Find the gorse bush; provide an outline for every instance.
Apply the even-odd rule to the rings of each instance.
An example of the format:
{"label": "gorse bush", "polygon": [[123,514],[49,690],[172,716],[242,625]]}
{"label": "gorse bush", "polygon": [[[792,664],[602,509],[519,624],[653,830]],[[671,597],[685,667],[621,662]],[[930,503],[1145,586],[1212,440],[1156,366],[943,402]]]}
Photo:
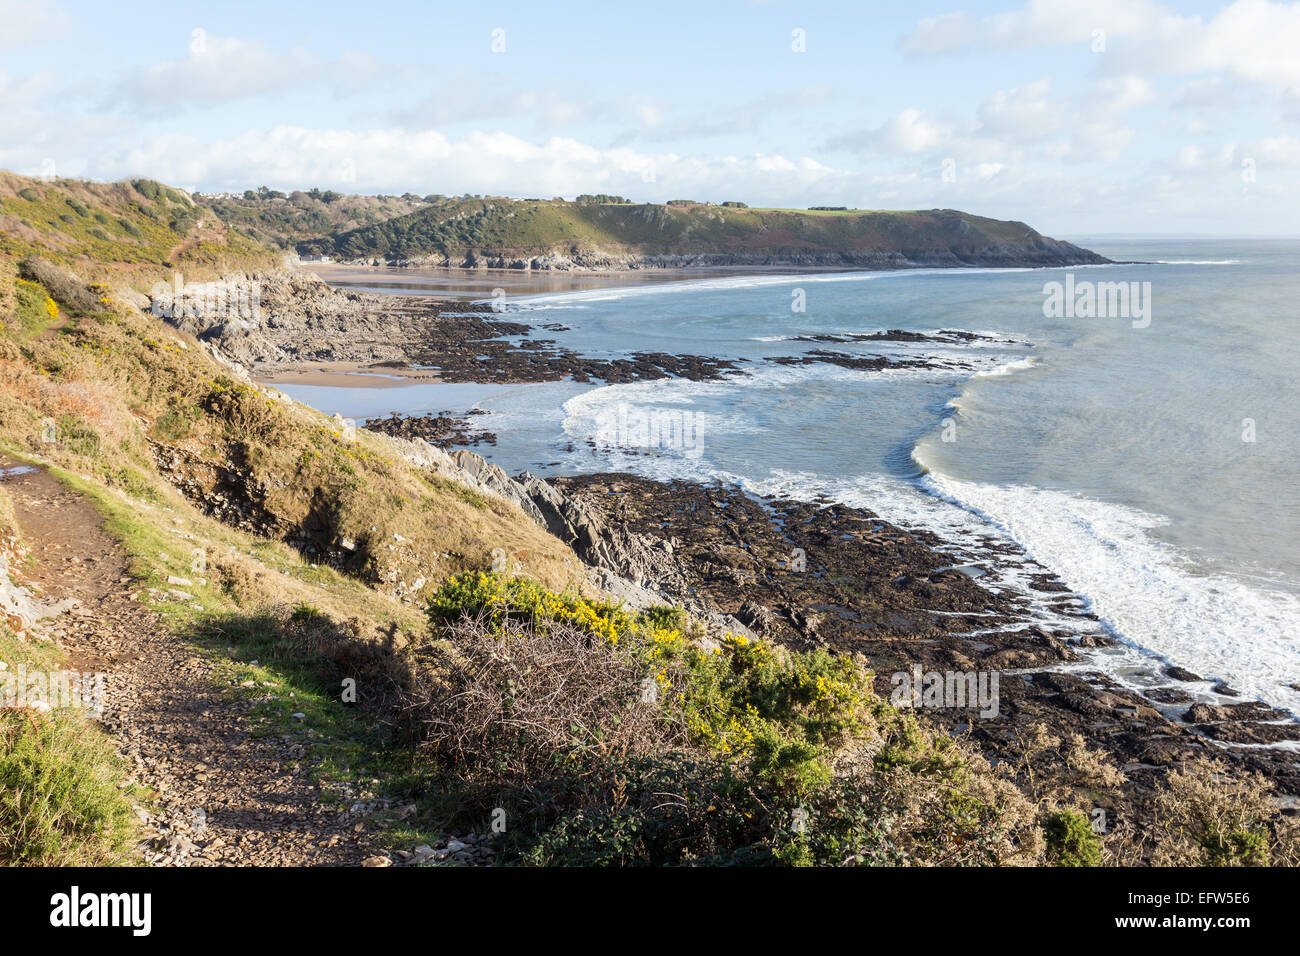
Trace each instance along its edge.
{"label": "gorse bush", "polygon": [[41,332],[58,318],[59,313],[57,303],[48,294],[44,287],[35,282],[20,279],[15,282],[16,306],[13,318],[16,322],[16,328],[12,330],[17,339],[22,340]]}
{"label": "gorse bush", "polygon": [[[750,761],[754,771],[775,785],[801,790],[828,780],[836,749],[871,731],[873,709],[878,703],[870,693],[870,674],[848,658],[823,651],[792,653],[744,636],[729,635],[708,647],[688,641],[680,627],[665,626],[682,620],[680,614],[657,608],[632,616],[614,602],[594,602],[573,594],[555,595],[529,579],[481,572],[452,576],[429,601],[429,618],[442,628],[457,621],[471,621],[478,627],[453,631],[453,646],[475,651],[486,633],[507,660],[539,654],[538,648],[587,646],[592,669],[613,669],[625,691],[653,704],[662,722],[680,729],[691,743],[718,756]],[[581,667],[581,654],[569,660],[570,667]]]}
{"label": "gorse bush", "polygon": [[1088,818],[1078,810],[1057,810],[1049,816],[1044,828],[1047,847],[1047,861],[1057,866],[1097,866],[1101,861],[1101,840],[1093,830]]}
{"label": "gorse bush", "polygon": [[485,780],[518,785],[545,774],[596,772],[604,762],[636,758],[668,749],[682,740],[681,730],[663,717],[653,694],[643,691],[644,667],[621,646],[567,623],[554,623],[543,633],[513,622],[490,626],[475,618],[451,625],[446,633],[454,651],[424,657],[435,666],[420,671],[409,698],[426,732],[425,752],[441,763]]}
{"label": "gorse bush", "polygon": [[499,805],[513,814],[504,858],[524,863],[691,864],[712,863],[854,865],[891,862],[986,863],[1039,852],[1031,806],[980,758],[950,739],[932,736],[871,693],[871,673],[857,660],[823,651],[793,652],[742,636],[726,635],[718,642],[692,635],[680,610],[654,608],[634,614],[611,604],[552,593],[525,579],[487,572],[451,577],[427,602],[435,639],[416,651],[410,709],[423,738],[421,750],[448,778],[443,792],[460,793],[460,804],[446,811],[473,819]]}
{"label": "gorse bush", "polygon": [[511,623],[525,623],[544,631],[554,624],[564,624],[616,643],[634,629],[634,622],[616,602],[594,602],[572,595],[559,595],[549,592],[534,580],[495,573],[479,572],[456,575],[447,580],[429,602],[429,615],[434,624],[447,624],[466,617],[482,620],[493,630],[501,630]]}
{"label": "gorse bush", "polygon": [[1300,865],[1300,826],[1295,819],[1279,815],[1271,797],[1274,785],[1259,775],[1232,774],[1223,761],[1200,760],[1171,773],[1164,788],[1155,795],[1146,824],[1134,838],[1135,848],[1155,865],[1241,866]]}

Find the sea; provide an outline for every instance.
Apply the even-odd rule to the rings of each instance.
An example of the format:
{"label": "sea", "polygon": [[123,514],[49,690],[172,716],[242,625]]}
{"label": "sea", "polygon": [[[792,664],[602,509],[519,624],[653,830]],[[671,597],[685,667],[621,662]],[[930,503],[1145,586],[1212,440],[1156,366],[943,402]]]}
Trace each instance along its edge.
{"label": "sea", "polygon": [[[1105,630],[1117,646],[1082,663],[1138,690],[1161,684],[1164,665],[1174,664],[1204,677],[1205,700],[1216,682],[1300,715],[1300,239],[1082,236],[1070,240],[1118,261],[1115,265],[1044,269],[961,269],[733,275],[538,292],[516,282],[496,299],[510,320],[546,327],[532,334],[589,356],[622,357],[641,351],[707,355],[739,360],[739,373],[703,383],[674,378],[613,385],[567,381],[532,385],[280,386],[287,394],[331,414],[485,410],[473,423],[498,435],[498,444],[475,449],[513,474],[525,470],[545,476],[610,471],[738,485],[754,495],[839,502],[870,509],[890,522],[939,535],[957,565],[993,588],[1027,594],[1046,627]],[[1069,614],[1028,585],[1045,568],[1059,577],[1096,621]],[[818,352],[925,364],[862,370],[803,358]],[[421,281],[406,271],[389,285],[371,276],[366,287],[410,293]],[[868,338],[887,329],[922,333],[922,342]]]}

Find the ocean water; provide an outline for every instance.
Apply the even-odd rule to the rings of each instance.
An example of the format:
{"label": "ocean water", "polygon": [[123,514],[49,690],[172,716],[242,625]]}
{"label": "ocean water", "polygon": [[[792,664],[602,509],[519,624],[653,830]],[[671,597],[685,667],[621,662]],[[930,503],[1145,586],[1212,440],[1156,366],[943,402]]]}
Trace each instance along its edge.
{"label": "ocean water", "polygon": [[[1300,240],[1148,240],[1084,237],[1074,240],[1129,265],[1047,270],[941,270],[730,277],[509,298],[511,319],[567,325],[568,331],[538,333],[587,354],[616,356],[643,350],[747,358],[743,373],[715,383],[671,380],[604,386],[566,382],[514,387],[477,402],[491,413],[475,423],[499,434],[497,447],[478,449],[507,469],[552,474],[619,469],[653,477],[735,481],[755,493],[836,500],[873,509],[891,521],[940,533],[958,561],[984,568],[989,586],[1018,589],[1039,564],[1058,574],[1122,643],[1109,662],[1112,673],[1140,675],[1140,659],[1168,661],[1300,714],[1300,534]],[[1145,315],[1045,315],[1045,283],[1068,281],[1078,290],[1093,282],[1138,283]],[[934,368],[857,371],[826,364],[784,365],[765,360],[815,350],[930,359]],[[983,338],[945,343],[796,341],[796,336],[863,334],[886,329],[971,331]],[[316,407],[348,414],[361,397],[314,395]],[[1043,620],[1057,626],[1081,626],[1044,606]],[[393,406],[401,389],[389,389],[383,401]]]}

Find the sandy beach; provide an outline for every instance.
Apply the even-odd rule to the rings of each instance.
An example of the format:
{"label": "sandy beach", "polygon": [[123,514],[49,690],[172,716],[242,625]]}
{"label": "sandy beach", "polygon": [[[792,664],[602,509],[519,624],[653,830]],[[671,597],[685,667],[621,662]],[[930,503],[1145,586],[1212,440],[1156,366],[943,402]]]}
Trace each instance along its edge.
{"label": "sandy beach", "polygon": [[346,362],[327,362],[278,367],[262,370],[254,369],[249,372],[252,379],[261,384],[277,386],[284,385],[305,385],[338,387],[395,388],[417,383],[436,384],[443,380],[434,372],[410,367],[388,367]]}

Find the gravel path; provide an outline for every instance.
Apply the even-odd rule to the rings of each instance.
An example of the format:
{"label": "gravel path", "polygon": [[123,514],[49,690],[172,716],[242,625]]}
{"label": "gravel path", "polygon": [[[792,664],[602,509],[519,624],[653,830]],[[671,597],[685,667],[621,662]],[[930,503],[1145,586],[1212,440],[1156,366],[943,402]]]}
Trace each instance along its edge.
{"label": "gravel path", "polygon": [[[24,537],[38,564],[24,576],[42,586],[46,599],[74,598],[78,605],[37,627],[66,650],[70,670],[106,672],[106,700],[102,721],[139,782],[153,791],[157,800],[141,809],[143,861],[153,865],[358,865],[367,857],[365,825],[343,807],[324,806],[300,745],[277,736],[251,737],[248,707],[220,687],[215,663],[194,645],[169,633],[157,615],[136,601],[125,554],[91,503],[39,469],[5,477]],[[0,467],[17,465],[0,457]]]}

